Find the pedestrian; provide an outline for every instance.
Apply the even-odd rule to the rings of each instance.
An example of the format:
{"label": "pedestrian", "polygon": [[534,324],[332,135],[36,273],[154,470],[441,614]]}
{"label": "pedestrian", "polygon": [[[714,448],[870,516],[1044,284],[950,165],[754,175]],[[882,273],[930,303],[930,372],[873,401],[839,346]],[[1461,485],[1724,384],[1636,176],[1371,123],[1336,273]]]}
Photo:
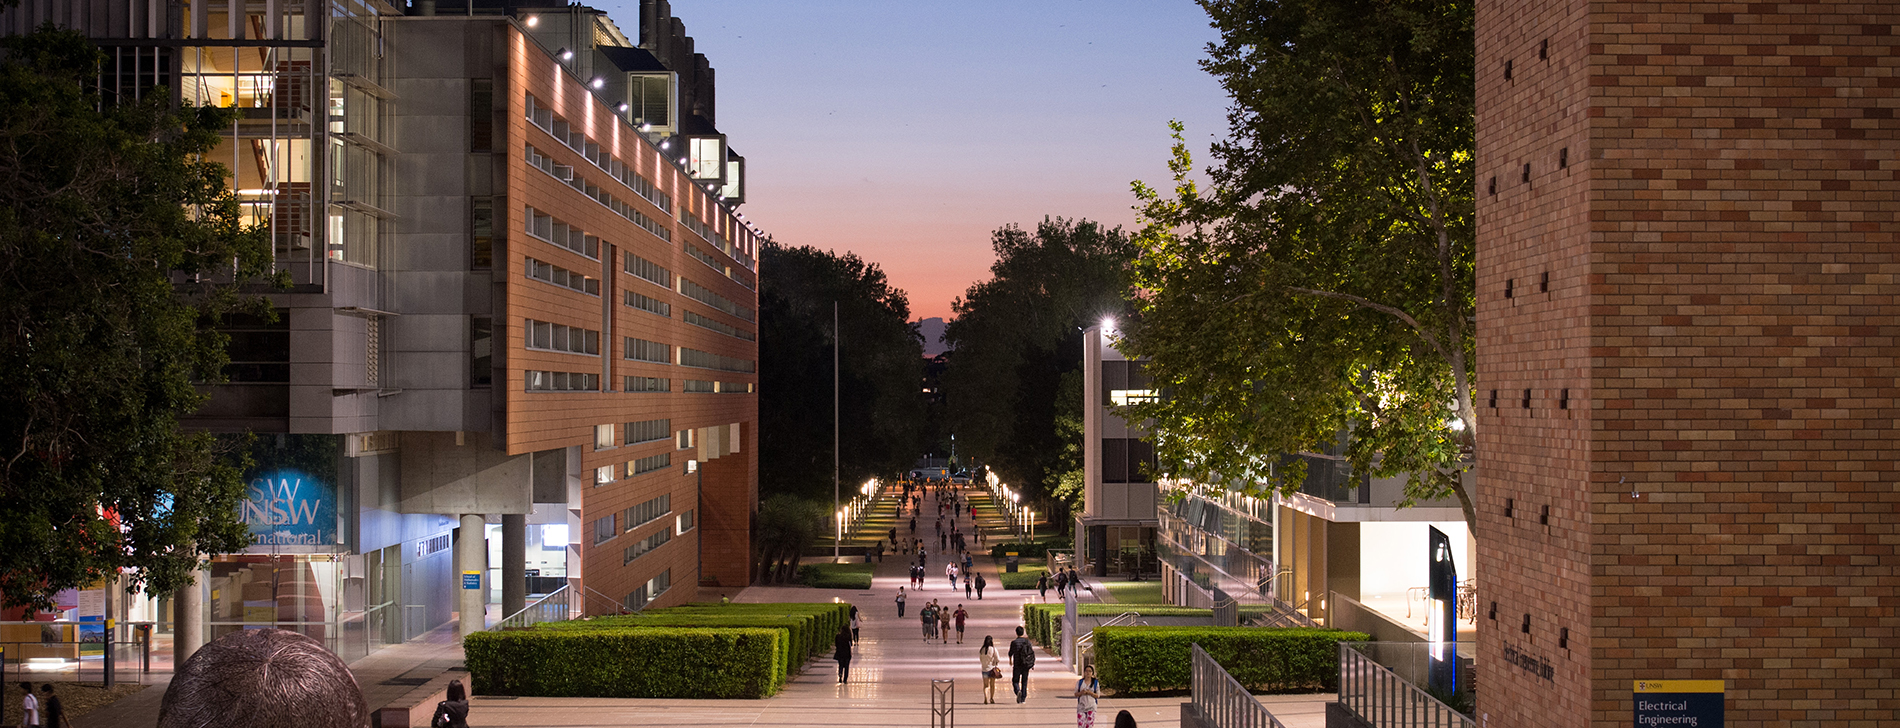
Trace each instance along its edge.
{"label": "pedestrian", "polygon": [[954,613],[954,622],[955,628],[958,638],[957,643],[962,644],[965,631],[965,625],[968,615],[968,613],[960,603]]}
{"label": "pedestrian", "polygon": [[439,702],[435,713],[431,719],[430,725],[439,728],[469,728],[466,720],[470,707],[465,688],[460,680],[452,680],[448,686],[446,700]]}
{"label": "pedestrian", "polygon": [[1115,719],[1114,728],[1137,728],[1136,720],[1128,710],[1121,710]]}
{"label": "pedestrian", "polygon": [[[1067,572],[1067,583],[1072,591],[1080,589],[1081,579],[1074,567],[1070,567]],[[1077,594],[1079,597],[1079,590]]]}
{"label": "pedestrian", "polygon": [[993,642],[993,636],[986,635],[982,646],[979,650],[979,659],[982,671],[984,700],[984,704],[995,704],[994,694],[996,682],[1001,676],[999,662]]}
{"label": "pedestrian", "polygon": [[927,642],[932,638],[934,629],[936,624],[936,617],[934,613],[934,603],[929,603],[920,612],[921,625],[924,641]]}
{"label": "pedestrian", "polygon": [[1016,695],[1018,704],[1025,702],[1027,693],[1030,672],[1033,668],[1035,660],[1034,648],[1024,635],[1024,627],[1016,626],[1016,638],[1012,640],[1008,649],[1008,654],[1012,662],[1012,688]]}
{"label": "pedestrian", "polygon": [[973,566],[974,560],[970,555],[966,554],[964,560],[964,569],[967,573]]}
{"label": "pedestrian", "polygon": [[1054,581],[1059,600],[1063,598],[1065,594],[1065,588],[1067,576],[1065,571],[1058,571]]}
{"label": "pedestrian", "polygon": [[1045,572],[1039,575],[1037,582],[1037,587],[1042,601],[1046,602],[1046,595],[1048,588],[1048,574]]}
{"label": "pedestrian", "polygon": [[952,624],[952,612],[946,607],[939,609],[938,615],[939,621],[938,629],[942,644],[948,644],[949,640],[949,635]]}
{"label": "pedestrian", "polygon": [[33,685],[29,682],[23,682],[19,684],[23,691],[22,706],[23,726],[30,728],[36,728],[41,725],[39,702],[33,691]]}
{"label": "pedestrian", "polygon": [[841,628],[834,640],[834,657],[838,664],[838,684],[848,684],[848,671],[852,656],[852,649],[853,639],[850,628]]}
{"label": "pedestrian", "polygon": [[897,615],[900,619],[904,616],[906,599],[906,595],[903,587],[900,587],[895,600],[897,607]]}
{"label": "pedestrian", "polygon": [[53,683],[48,683],[41,686],[41,696],[39,700],[45,728],[71,728],[70,720],[65,715],[63,705],[60,699],[55,693]]}
{"label": "pedestrian", "polygon": [[897,530],[894,526],[889,529],[889,538],[890,542],[894,545],[897,540]]}
{"label": "pedestrian", "polygon": [[1100,694],[1099,680],[1095,676],[1094,664],[1086,664],[1083,669],[1083,677],[1078,680],[1074,694],[1077,699],[1077,728],[1093,728],[1095,711]]}
{"label": "pedestrian", "polygon": [[852,606],[850,610],[850,615],[849,619],[852,641],[855,645],[860,639],[860,631],[861,625],[857,606]]}
{"label": "pedestrian", "polygon": [[957,586],[958,569],[955,563],[946,564],[946,574],[950,583],[950,588],[954,591]]}
{"label": "pedestrian", "polygon": [[917,518],[913,515],[909,520],[909,531],[914,535],[917,530]]}
{"label": "pedestrian", "polygon": [[972,597],[973,582],[970,572],[966,570],[963,574],[963,584],[967,599]]}
{"label": "pedestrian", "polygon": [[983,591],[986,585],[986,580],[980,572],[975,575],[975,591],[977,600],[982,600]]}

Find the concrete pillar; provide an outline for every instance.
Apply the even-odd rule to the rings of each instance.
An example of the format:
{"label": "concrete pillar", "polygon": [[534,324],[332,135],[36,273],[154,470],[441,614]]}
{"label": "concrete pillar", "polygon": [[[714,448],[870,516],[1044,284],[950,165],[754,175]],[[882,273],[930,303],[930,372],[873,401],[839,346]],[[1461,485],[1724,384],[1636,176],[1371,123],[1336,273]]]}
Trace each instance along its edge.
{"label": "concrete pillar", "polygon": [[502,562],[501,568],[502,616],[511,616],[521,611],[526,605],[526,514],[503,514],[502,518]]}
{"label": "concrete pillar", "polygon": [[206,641],[205,629],[206,617],[205,591],[209,576],[207,571],[193,572],[194,582],[177,590],[173,600],[174,615],[173,657],[175,669],[182,666]]}
{"label": "concrete pillar", "polygon": [[[458,594],[459,634],[465,636],[485,629],[486,579],[486,567],[485,516],[477,514],[465,514],[460,517],[460,525],[454,546],[457,569],[454,586]],[[474,581],[478,588],[466,588],[465,580],[469,572],[475,572]]]}

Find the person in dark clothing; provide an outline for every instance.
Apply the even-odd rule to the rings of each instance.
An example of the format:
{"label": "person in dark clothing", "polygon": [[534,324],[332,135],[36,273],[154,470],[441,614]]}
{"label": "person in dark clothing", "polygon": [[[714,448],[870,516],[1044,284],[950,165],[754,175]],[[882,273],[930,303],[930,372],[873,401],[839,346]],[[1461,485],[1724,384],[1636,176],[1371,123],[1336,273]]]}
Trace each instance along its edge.
{"label": "person in dark clothing", "polygon": [[1114,728],[1137,728],[1136,720],[1128,710],[1121,710],[1116,717],[1114,724]]}
{"label": "person in dark clothing", "polygon": [[894,545],[897,541],[897,530],[894,526],[889,529],[889,538],[890,542]]}
{"label": "person in dark clothing", "polygon": [[1041,599],[1046,602],[1046,597],[1048,586],[1048,574],[1045,572],[1039,576],[1037,582],[1037,586]]}
{"label": "person in dark clothing", "polygon": [[369,724],[369,710],[360,687],[345,663],[316,640],[296,632],[270,628],[232,632],[202,647],[177,669],[159,708],[157,728],[251,728],[255,726],[363,726]]}
{"label": "person in dark clothing", "polygon": [[45,728],[71,728],[70,720],[64,715],[63,704],[55,693],[53,684],[47,683],[41,687],[40,707]]}
{"label": "person in dark clothing", "polygon": [[446,700],[439,702],[430,724],[434,728],[467,728],[468,725],[466,721],[470,706],[463,683],[459,680],[452,680],[448,686]]}
{"label": "person in dark clothing", "polygon": [[1023,626],[1017,626],[1016,631],[1017,636],[1009,643],[1008,654],[1012,663],[1012,688],[1016,694],[1018,703],[1025,703],[1029,681],[1029,677],[1034,661],[1034,647],[1026,637]]}
{"label": "person in dark clothing", "polygon": [[982,596],[983,590],[986,585],[986,580],[980,572],[976,574],[974,586],[977,600],[982,600]]}
{"label": "person in dark clothing", "polygon": [[848,674],[849,666],[852,656],[852,639],[850,631],[848,627],[841,628],[834,641],[834,658],[838,663],[838,684],[848,684]]}

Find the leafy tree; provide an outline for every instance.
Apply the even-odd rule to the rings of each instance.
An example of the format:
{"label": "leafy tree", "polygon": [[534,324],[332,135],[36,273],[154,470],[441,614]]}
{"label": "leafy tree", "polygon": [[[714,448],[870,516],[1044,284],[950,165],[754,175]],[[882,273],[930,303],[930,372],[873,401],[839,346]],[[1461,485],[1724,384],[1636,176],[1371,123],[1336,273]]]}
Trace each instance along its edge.
{"label": "leafy tree", "polygon": [[202,158],[233,120],[228,109],[170,109],[161,92],[141,102],[105,107],[92,87],[104,58],[83,36],[49,28],[6,41],[6,60],[0,63],[0,321],[0,368],[9,379],[0,396],[0,547],[0,593],[8,606],[49,607],[53,593],[126,570],[132,584],[158,594],[182,586],[205,553],[237,551],[251,540],[236,515],[243,492],[240,460],[224,459],[210,434],[181,432],[177,421],[204,400],[193,384],[219,381],[226,339],[211,328],[218,315],[244,304],[232,283],[260,276],[270,257],[263,235],[240,227],[239,207],[224,185],[225,169]]}
{"label": "leafy tree", "polygon": [[830,502],[833,478],[833,302],[837,303],[840,330],[840,476],[846,494],[870,477],[896,475],[911,465],[921,446],[924,405],[921,390],[924,363],[921,339],[910,322],[906,295],[889,284],[882,270],[852,254],[840,255],[810,247],[789,247],[768,241],[761,254],[760,329],[760,376],[761,461],[771,464],[762,472],[761,489],[765,494],[781,493]]}
{"label": "leafy tree", "polygon": [[[1056,508],[1049,512],[1059,523],[1068,523],[1063,505],[1071,500],[1053,490],[1064,473],[1080,469],[1080,426],[1059,431],[1058,422],[1066,417],[1072,426],[1080,422],[1081,329],[1125,312],[1133,245],[1120,228],[1106,229],[1096,222],[1045,218],[1032,233],[1012,224],[994,231],[993,248],[997,257],[990,280],[975,284],[954,305],[957,317],[947,325],[945,339],[954,349],[943,377],[948,418],[958,438],[959,451],[989,464],[1003,480]],[[1073,392],[1067,410],[1059,405],[1061,392]],[[1075,380],[1065,389],[1065,376]]]}
{"label": "leafy tree", "polygon": [[794,578],[803,549],[825,532],[828,507],[813,499],[803,499],[782,493],[768,496],[762,500],[755,522],[754,544],[757,584],[789,583]]}
{"label": "leafy tree", "polygon": [[1416,0],[1201,0],[1222,36],[1203,63],[1231,95],[1231,139],[1215,146],[1210,190],[1203,191],[1188,178],[1192,165],[1175,124],[1174,196],[1134,183],[1146,226],[1137,237],[1143,253],[1136,267],[1140,317],[1123,346],[1133,355],[1153,358],[1150,371],[1171,397],[1137,410],[1157,422],[1159,455],[1174,473],[1204,482],[1261,483],[1286,492],[1299,488],[1305,464],[1287,453],[1324,453],[1348,432],[1343,453],[1357,472],[1410,476],[1406,503],[1455,495],[1476,533],[1472,498],[1460,479],[1474,449],[1477,423],[1473,404],[1474,54],[1472,3]]}

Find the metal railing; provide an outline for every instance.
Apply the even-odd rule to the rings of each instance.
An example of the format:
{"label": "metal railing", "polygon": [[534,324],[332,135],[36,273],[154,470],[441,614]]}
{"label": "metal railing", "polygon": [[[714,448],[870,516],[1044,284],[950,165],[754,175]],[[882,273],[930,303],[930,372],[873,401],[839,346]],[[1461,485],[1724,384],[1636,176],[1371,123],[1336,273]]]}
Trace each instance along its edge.
{"label": "metal railing", "polygon": [[1196,643],[1191,645],[1191,701],[1198,716],[1205,724],[1220,728],[1286,728],[1250,692],[1230,675]]}
{"label": "metal railing", "polygon": [[570,585],[564,585],[555,591],[530,604],[520,611],[499,621],[492,629],[497,631],[508,629],[521,629],[543,622],[569,620],[571,606]]}
{"label": "metal railing", "polygon": [[[1128,611],[1096,624],[1095,627],[1129,626],[1138,623],[1140,616],[1138,612]],[[1092,629],[1076,638],[1075,647],[1078,655],[1087,653],[1092,647],[1095,633]]]}
{"label": "metal railing", "polygon": [[1340,662],[1339,701],[1344,707],[1375,728],[1476,728],[1475,720],[1442,702],[1360,651],[1354,644],[1341,642],[1339,646]]}

